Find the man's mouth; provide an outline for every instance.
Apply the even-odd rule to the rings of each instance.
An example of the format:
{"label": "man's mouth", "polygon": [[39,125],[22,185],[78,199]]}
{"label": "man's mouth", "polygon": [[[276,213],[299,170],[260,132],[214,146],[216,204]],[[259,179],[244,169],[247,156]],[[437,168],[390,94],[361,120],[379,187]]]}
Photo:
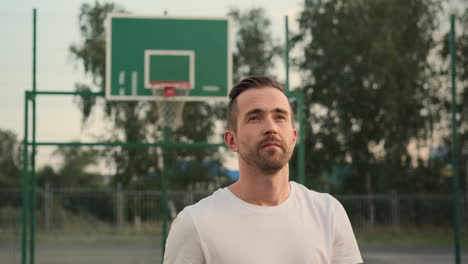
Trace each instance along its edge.
{"label": "man's mouth", "polygon": [[261,145],[262,150],[264,148],[275,147],[282,148],[281,144],[277,142],[268,142]]}

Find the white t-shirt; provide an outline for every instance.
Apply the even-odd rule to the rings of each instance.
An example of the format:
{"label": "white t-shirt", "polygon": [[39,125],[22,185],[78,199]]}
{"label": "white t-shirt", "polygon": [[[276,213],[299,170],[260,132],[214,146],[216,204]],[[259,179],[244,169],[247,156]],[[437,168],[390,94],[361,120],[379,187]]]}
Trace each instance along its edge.
{"label": "white t-shirt", "polygon": [[348,264],[363,263],[359,250],[349,219],[342,205],[333,196],[312,191],[297,183],[291,181],[291,191],[287,200],[278,206],[268,207],[257,206],[246,202],[238,198],[226,188],[218,190],[208,197],[180,212],[172,224],[166,245],[164,264],[204,263],[209,264]]}

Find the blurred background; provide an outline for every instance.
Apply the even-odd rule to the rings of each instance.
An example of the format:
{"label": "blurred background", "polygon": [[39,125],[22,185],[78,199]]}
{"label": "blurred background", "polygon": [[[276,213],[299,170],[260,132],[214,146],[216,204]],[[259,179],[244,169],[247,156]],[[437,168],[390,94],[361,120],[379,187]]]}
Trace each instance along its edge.
{"label": "blurred background", "polygon": [[[465,262],[468,258],[468,102],[468,6],[466,1],[407,0],[387,0],[221,1],[42,1],[6,1],[0,11],[0,177],[0,263],[19,263],[21,258],[22,142],[24,135],[24,91],[32,89],[33,8],[37,8],[37,90],[103,92],[105,85],[105,18],[110,13],[183,16],[230,16],[232,21],[233,82],[245,76],[267,74],[285,83],[285,15],[289,23],[289,63],[290,89],[304,95],[305,185],[311,189],[332,194],[341,201],[349,215],[366,263],[453,263],[453,213],[449,14],[456,14],[457,95],[456,108],[459,162],[458,167],[462,255]],[[163,213],[161,153],[155,147],[91,147],[47,146],[36,149],[36,263],[160,263]],[[120,141],[125,142],[161,142],[162,135],[155,103],[146,101],[124,102],[108,102],[102,97],[78,96],[42,96],[37,98],[37,141],[62,142]],[[168,200],[170,220],[183,208],[234,182],[238,177],[236,156],[223,147],[187,148],[170,149],[166,170],[168,177]],[[223,143],[226,103],[190,102],[185,105],[182,127],[172,132],[171,141]],[[291,180],[299,181],[296,155],[291,162]]]}

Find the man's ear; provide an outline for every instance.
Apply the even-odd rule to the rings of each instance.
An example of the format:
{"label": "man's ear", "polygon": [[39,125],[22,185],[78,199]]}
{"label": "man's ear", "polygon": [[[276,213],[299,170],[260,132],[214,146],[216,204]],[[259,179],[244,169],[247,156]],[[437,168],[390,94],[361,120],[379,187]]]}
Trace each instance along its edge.
{"label": "man's ear", "polygon": [[235,133],[231,130],[227,130],[224,135],[224,139],[225,143],[230,150],[234,152],[237,152],[237,142]]}
{"label": "man's ear", "polygon": [[293,131],[294,145],[296,145],[297,141],[297,137],[298,133],[297,129],[294,129]]}

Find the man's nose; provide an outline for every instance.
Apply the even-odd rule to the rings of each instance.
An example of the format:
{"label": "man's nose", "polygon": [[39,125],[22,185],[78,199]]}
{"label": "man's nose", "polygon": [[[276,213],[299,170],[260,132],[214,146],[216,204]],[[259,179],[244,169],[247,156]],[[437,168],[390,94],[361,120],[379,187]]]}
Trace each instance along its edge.
{"label": "man's nose", "polygon": [[273,119],[271,118],[267,118],[265,119],[265,123],[264,134],[267,135],[276,135],[278,133],[277,126]]}

